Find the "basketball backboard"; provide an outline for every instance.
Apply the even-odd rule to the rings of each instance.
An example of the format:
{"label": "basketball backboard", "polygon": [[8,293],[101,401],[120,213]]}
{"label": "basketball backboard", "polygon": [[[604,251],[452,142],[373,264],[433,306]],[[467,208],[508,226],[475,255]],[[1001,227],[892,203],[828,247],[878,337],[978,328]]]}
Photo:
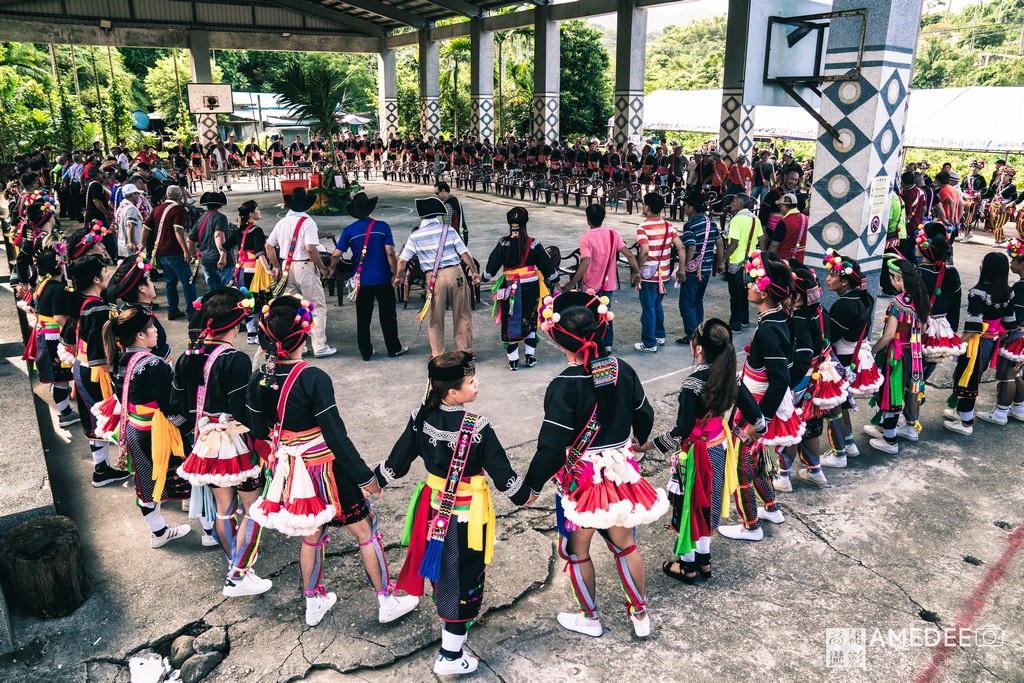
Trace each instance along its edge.
{"label": "basketball backboard", "polygon": [[188,83],[187,90],[190,114],[233,114],[232,88],[230,84],[197,83]]}
{"label": "basketball backboard", "polygon": [[[818,29],[784,23],[778,19],[829,13],[832,5],[808,0],[759,0],[750,3],[743,88],[743,104],[748,105],[798,106],[801,105],[773,79],[778,78],[820,76],[828,30],[827,26]],[[793,86],[797,93],[815,108],[820,102],[820,97],[809,87]]]}

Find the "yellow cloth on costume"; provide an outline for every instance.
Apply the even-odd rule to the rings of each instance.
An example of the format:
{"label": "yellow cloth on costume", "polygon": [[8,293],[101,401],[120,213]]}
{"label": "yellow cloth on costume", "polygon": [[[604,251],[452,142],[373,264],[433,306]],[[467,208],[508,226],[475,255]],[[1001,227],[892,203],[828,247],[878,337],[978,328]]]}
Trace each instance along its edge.
{"label": "yellow cloth on costume", "polygon": [[249,287],[249,291],[253,293],[269,291],[273,283],[271,276],[262,265],[262,261],[257,260],[254,269],[253,278]]}
{"label": "yellow cloth on costume", "polygon": [[721,509],[721,518],[724,519],[730,516],[730,502],[734,493],[739,487],[738,473],[739,469],[739,452],[737,439],[734,438],[726,421],[723,420],[726,448],[726,457]]}
{"label": "yellow cloth on costume", "polygon": [[136,405],[135,410],[139,416],[152,416],[151,427],[153,474],[154,487],[153,494],[153,501],[158,503],[161,499],[170,463],[170,456],[174,455],[184,459],[183,443],[180,431],[174,426],[158,408],[154,408],[144,405]]}
{"label": "yellow cloth on costume", "polygon": [[[452,515],[457,515],[462,502],[460,499],[470,498],[469,511],[468,547],[472,550],[483,551],[485,564],[490,564],[494,550],[496,518],[487,481],[483,475],[475,475],[468,480],[460,480],[456,495],[456,502]],[[446,489],[446,479],[428,473],[426,485],[440,494]],[[483,532],[486,524],[486,540]]]}
{"label": "yellow cloth on costume", "polygon": [[94,366],[90,368],[90,375],[91,381],[100,385],[101,389],[101,395],[102,399],[107,399],[114,395],[112,381],[108,366]]}
{"label": "yellow cloth on costume", "polygon": [[967,360],[964,372],[958,382],[958,387],[967,387],[970,382],[970,378],[973,373],[975,365],[978,361],[980,342],[982,337],[989,327],[988,323],[983,323],[983,329],[981,334],[973,335],[967,343],[967,349],[965,353]]}

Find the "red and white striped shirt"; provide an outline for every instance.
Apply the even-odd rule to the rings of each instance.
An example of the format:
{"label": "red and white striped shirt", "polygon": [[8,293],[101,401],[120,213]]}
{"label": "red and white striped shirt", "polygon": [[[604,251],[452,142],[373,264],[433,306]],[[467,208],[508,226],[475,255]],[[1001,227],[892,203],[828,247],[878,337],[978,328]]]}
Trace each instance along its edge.
{"label": "red and white striped shirt", "polygon": [[648,254],[646,260],[641,266],[643,281],[654,282],[668,278],[673,244],[673,240],[677,238],[677,233],[673,225],[659,217],[646,219],[637,229],[637,245],[648,244]]}

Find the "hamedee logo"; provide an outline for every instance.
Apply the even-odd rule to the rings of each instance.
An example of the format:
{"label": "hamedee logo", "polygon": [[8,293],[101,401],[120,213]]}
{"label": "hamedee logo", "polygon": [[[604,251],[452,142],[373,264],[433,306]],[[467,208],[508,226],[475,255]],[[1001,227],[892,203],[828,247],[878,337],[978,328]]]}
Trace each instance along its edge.
{"label": "hamedee logo", "polygon": [[952,627],[943,629],[936,627],[910,627],[899,629],[832,628],[826,629],[825,638],[826,668],[867,668],[867,649],[906,649],[918,647],[956,647],[960,648],[983,647],[1001,647],[1004,643],[1004,630],[999,626],[990,624],[977,627]]}

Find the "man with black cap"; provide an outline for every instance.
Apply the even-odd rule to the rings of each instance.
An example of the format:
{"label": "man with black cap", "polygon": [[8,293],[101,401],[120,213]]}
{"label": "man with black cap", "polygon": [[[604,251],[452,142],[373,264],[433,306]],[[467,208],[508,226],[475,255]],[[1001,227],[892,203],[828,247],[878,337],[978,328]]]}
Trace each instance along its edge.
{"label": "man with black cap", "polygon": [[230,282],[234,267],[231,251],[227,242],[230,235],[230,229],[227,217],[219,211],[228,203],[223,192],[204,192],[199,202],[208,211],[196,221],[188,236],[187,247],[192,261],[198,258],[203,268],[209,291],[226,285]]}
{"label": "man with black cap", "polygon": [[474,286],[481,282],[473,259],[458,232],[446,222],[447,210],[442,200],[436,197],[416,200],[417,213],[422,219],[419,227],[410,236],[399,257],[393,285],[398,287],[404,275],[407,264],[413,257],[417,257],[421,268],[427,275],[427,300],[419,316],[420,320],[429,316],[428,327],[432,358],[445,352],[444,329],[444,316],[447,305],[451,304],[456,351],[473,352],[473,335],[471,313],[471,290],[460,264],[464,264],[469,274],[468,278]]}
{"label": "man with black cap", "polygon": [[407,352],[409,348],[402,345],[398,336],[395,295],[390,281],[398,265],[394,240],[389,223],[372,218],[372,213],[378,201],[378,197],[370,198],[361,191],[353,197],[348,208],[349,214],[357,220],[343,231],[332,254],[329,269],[332,275],[338,262],[345,252],[352,250],[353,285],[355,293],[357,324],[357,345],[364,360],[370,360],[374,353],[370,335],[370,324],[375,300],[379,307],[379,320],[389,357],[397,357]]}
{"label": "man with black cap", "polygon": [[[319,238],[317,225],[307,212],[317,199],[300,186],[285,201],[289,210],[284,218],[277,223],[266,242],[266,254],[273,269],[275,279],[287,278],[284,293],[299,294],[314,305],[315,325],[312,330],[311,339],[314,356],[319,358],[337,354],[337,349],[328,345],[326,334],[327,317],[325,297],[321,277],[328,277],[328,268],[323,264],[318,250]],[[283,251],[284,259],[283,264],[278,257],[278,249]]]}

